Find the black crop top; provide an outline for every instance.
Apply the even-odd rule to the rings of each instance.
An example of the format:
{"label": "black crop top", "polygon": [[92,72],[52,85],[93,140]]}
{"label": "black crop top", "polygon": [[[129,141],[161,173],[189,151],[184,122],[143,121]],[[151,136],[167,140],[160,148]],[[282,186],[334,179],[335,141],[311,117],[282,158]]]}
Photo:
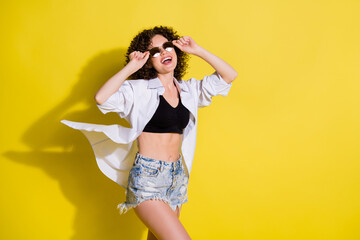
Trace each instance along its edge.
{"label": "black crop top", "polygon": [[180,96],[178,91],[179,100],[178,104],[175,108],[170,105],[161,94],[160,97],[160,102],[158,107],[151,119],[144,128],[143,132],[164,133],[178,133],[182,134],[184,129],[189,121],[190,114],[188,109],[182,104]]}

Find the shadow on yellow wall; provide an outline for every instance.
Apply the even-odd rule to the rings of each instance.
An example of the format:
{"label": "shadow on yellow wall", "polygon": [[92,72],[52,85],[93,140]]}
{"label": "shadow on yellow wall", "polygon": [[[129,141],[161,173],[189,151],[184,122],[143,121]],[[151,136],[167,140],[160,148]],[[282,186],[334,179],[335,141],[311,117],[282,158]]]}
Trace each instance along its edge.
{"label": "shadow on yellow wall", "polygon": [[[26,152],[8,151],[4,155],[15,162],[39,168],[58,181],[64,196],[76,207],[76,213],[74,221],[74,234],[72,239],[140,239],[145,228],[132,211],[120,216],[116,206],[125,199],[123,188],[105,177],[98,168],[90,144],[80,131],[76,132],[60,123],[60,119],[67,119],[76,121],[106,124],[119,124],[129,127],[129,125],[124,119],[120,119],[118,115],[110,113],[105,116],[97,109],[93,96],[103,83],[117,72],[124,64],[125,49],[116,49],[98,55],[91,59],[82,70],[77,83],[69,95],[59,104],[33,124],[23,135],[22,141],[33,150]],[[85,104],[86,108],[81,110],[71,111],[78,104]],[[34,191],[35,195],[46,196],[46,193]],[[61,151],[48,151],[54,148],[61,148]],[[35,186],[34,189],[42,189]]]}

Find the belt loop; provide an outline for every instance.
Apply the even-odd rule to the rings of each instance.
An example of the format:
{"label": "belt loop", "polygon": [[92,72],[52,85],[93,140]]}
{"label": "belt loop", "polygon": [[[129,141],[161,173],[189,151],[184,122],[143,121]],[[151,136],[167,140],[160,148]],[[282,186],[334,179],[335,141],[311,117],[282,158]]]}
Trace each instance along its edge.
{"label": "belt loop", "polygon": [[163,164],[160,160],[159,164],[160,163],[159,171],[162,172],[163,170]]}
{"label": "belt loop", "polygon": [[140,156],[139,153],[136,153],[136,156],[135,163],[138,164]]}

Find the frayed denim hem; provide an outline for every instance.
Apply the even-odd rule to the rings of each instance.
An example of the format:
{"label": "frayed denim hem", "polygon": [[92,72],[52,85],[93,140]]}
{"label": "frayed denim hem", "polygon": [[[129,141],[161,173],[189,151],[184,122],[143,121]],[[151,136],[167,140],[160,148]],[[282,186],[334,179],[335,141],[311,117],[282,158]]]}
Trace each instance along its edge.
{"label": "frayed denim hem", "polygon": [[161,200],[168,204],[173,211],[175,211],[177,206],[180,210],[180,206],[185,203],[189,201],[186,200],[185,202],[173,206],[172,208],[172,204],[167,200],[161,197],[152,197],[150,198],[141,200],[139,203],[131,204],[133,203],[126,203],[126,202],[118,204],[117,207],[118,210],[119,208],[120,214],[124,214],[129,210],[136,207],[141,203],[148,200]]}

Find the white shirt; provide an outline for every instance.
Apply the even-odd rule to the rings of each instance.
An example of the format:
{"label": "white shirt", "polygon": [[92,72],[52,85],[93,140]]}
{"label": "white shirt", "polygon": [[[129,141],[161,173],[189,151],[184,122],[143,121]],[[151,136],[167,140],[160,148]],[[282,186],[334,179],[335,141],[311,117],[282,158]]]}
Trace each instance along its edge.
{"label": "white shirt", "polygon": [[[105,114],[109,112],[117,112],[121,118],[125,118],[131,125],[130,129],[117,124],[111,125],[104,125],[76,122],[65,120],[60,121],[72,128],[77,129],[82,131],[90,142],[94,152],[98,166],[105,175],[125,188],[127,188],[129,172],[133,164],[138,147],[136,141],[137,137],[141,134],[146,125],[155,113],[160,101],[159,95],[163,94],[165,90],[159,78],[147,80],[142,79],[134,80],[128,80],[123,83],[120,88],[101,105],[97,104],[98,108]],[[181,152],[187,168],[187,174],[190,175],[195,149],[196,141],[198,109],[209,105],[213,96],[219,95],[226,96],[233,84],[225,82],[217,72],[198,80],[192,78],[187,81],[182,80],[178,82],[174,77],[177,88],[181,91],[180,95],[182,103],[190,112],[190,120],[184,131],[182,138]]]}

